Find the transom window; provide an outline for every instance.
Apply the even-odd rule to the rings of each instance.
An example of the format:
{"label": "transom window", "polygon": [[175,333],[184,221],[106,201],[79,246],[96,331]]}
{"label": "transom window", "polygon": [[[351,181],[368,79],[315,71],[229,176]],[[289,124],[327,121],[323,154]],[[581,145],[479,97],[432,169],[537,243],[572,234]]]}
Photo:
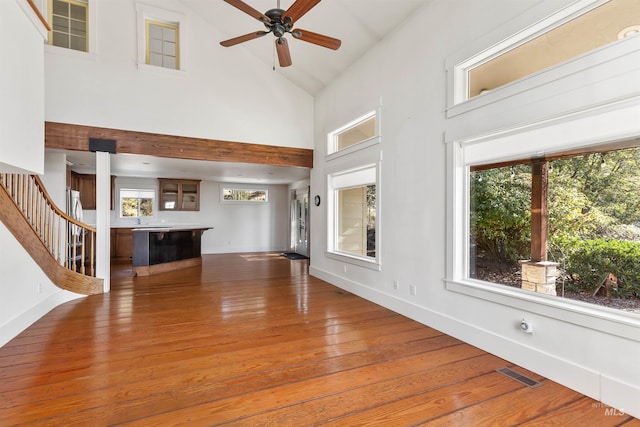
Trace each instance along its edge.
{"label": "transom window", "polygon": [[479,53],[461,61],[454,66],[454,104],[488,93],[496,89],[560,64],[615,42],[640,35],[640,2],[633,0],[577,0],[573,4],[546,18],[487,48],[478,47]]}
{"label": "transom window", "polygon": [[88,51],[87,23],[88,21],[88,6],[87,1],[77,0],[51,0],[49,9],[50,13],[50,20],[52,29],[49,39],[49,44],[60,47],[81,51]]}
{"label": "transom window", "polygon": [[268,191],[266,190],[249,189],[227,188],[223,188],[222,197],[224,201],[235,202],[268,202]]}
{"label": "transom window", "polygon": [[160,22],[148,20],[146,22],[147,45],[146,48],[146,64],[172,69],[179,69],[179,44],[178,42],[179,28],[178,24]]}
{"label": "transom window", "polygon": [[340,128],[328,134],[328,154],[334,153],[363,142],[371,140],[379,135],[376,111],[372,111]]}

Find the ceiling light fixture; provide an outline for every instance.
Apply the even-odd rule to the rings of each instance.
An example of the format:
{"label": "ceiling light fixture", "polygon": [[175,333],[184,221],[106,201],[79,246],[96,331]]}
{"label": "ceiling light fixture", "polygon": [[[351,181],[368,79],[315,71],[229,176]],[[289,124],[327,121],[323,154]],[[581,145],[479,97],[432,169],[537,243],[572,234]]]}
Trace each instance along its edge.
{"label": "ceiling light fixture", "polygon": [[633,25],[625,28],[621,30],[618,34],[618,39],[620,40],[629,37],[633,36],[640,33],[640,25]]}

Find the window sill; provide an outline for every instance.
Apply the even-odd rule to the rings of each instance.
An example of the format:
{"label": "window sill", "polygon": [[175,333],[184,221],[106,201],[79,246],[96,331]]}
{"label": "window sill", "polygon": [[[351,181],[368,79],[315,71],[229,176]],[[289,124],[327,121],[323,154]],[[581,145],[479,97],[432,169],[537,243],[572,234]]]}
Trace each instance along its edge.
{"label": "window sill", "polygon": [[331,252],[327,251],[325,253],[327,257],[334,260],[343,262],[355,265],[377,271],[381,271],[382,267],[380,263],[375,260],[371,260],[344,253],[335,252]]}
{"label": "window sill", "polygon": [[73,49],[50,45],[45,45],[45,53],[55,55],[67,57],[92,61],[96,61],[96,53],[75,50]]}
{"label": "window sill", "polygon": [[358,151],[363,150],[368,148],[379,144],[381,140],[381,136],[377,136],[350,146],[341,150],[334,152],[326,156],[326,161],[330,161],[338,158],[352,154]]}
{"label": "window sill", "polygon": [[566,299],[556,296],[537,294],[523,290],[492,283],[473,280],[445,280],[447,290],[533,313],[563,322],[570,323],[627,339],[640,342],[640,315],[582,302]]}
{"label": "window sill", "polygon": [[144,63],[138,63],[138,67],[139,71],[155,73],[162,75],[177,77],[186,77],[186,71],[182,69],[172,69],[151,65]]}

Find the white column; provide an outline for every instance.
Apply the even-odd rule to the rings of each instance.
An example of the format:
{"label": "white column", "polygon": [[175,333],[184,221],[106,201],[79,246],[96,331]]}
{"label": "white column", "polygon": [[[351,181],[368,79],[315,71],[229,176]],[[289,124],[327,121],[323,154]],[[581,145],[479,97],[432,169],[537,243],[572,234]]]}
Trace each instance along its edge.
{"label": "white column", "polygon": [[106,152],[96,152],[96,258],[96,277],[104,279],[104,292],[110,292],[110,208],[111,192],[110,153]]}

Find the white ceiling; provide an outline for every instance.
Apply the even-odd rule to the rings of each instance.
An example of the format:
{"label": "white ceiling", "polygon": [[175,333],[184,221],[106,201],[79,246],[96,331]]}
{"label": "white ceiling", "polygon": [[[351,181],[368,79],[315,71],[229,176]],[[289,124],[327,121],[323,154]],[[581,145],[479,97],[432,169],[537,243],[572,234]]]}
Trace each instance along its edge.
{"label": "white ceiling", "polygon": [[[359,58],[398,26],[416,9],[430,0],[325,0],[318,3],[293,26],[340,39],[342,44],[339,50],[335,51],[295,39],[290,35],[286,36],[289,42],[293,65],[282,69],[276,64],[276,71],[310,94],[315,95]],[[286,184],[309,178],[309,170],[305,168],[282,167],[252,164],[182,160],[126,154],[111,155],[112,174],[118,176],[188,178],[224,182],[275,184]],[[262,23],[221,0],[179,0],[187,7],[211,24],[222,36],[218,42],[255,31],[264,30]],[[271,69],[274,63],[274,37],[269,34],[264,37],[234,46],[227,49],[244,49]],[[95,173],[95,154],[69,151],[66,156],[73,170],[80,173]],[[278,6],[278,0],[244,0],[247,4],[263,13]],[[287,10],[295,0],[280,0],[280,8]]]}
{"label": "white ceiling", "polygon": [[[170,178],[197,179],[219,182],[266,184],[287,184],[307,179],[309,178],[309,169],[298,167],[286,167],[255,164],[174,159],[130,154],[115,154],[110,157],[111,174],[117,176],[157,178]],[[69,166],[74,171],[80,173],[95,173],[96,159],[95,153],[75,151],[67,151],[51,149],[49,153],[66,153]]]}

